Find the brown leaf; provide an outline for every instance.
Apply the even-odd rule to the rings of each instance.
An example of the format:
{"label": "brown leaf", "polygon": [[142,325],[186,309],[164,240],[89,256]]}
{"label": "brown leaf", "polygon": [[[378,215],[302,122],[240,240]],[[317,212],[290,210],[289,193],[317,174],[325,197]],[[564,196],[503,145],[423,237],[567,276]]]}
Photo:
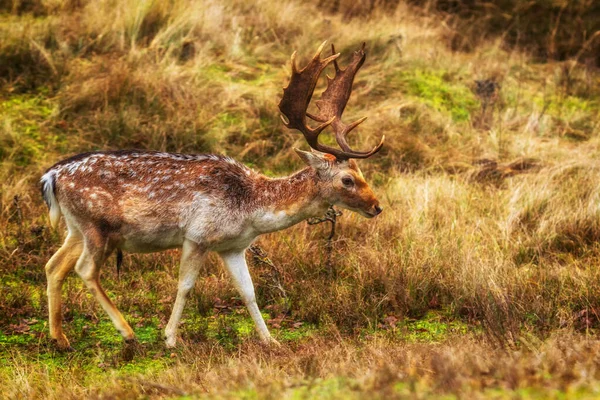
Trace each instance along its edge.
{"label": "brown leaf", "polygon": [[26,322],[27,321],[21,321],[21,323],[17,325],[15,324],[13,324],[9,325],[9,329],[13,331],[11,332],[18,333],[24,333],[29,332],[31,328],[30,327]]}

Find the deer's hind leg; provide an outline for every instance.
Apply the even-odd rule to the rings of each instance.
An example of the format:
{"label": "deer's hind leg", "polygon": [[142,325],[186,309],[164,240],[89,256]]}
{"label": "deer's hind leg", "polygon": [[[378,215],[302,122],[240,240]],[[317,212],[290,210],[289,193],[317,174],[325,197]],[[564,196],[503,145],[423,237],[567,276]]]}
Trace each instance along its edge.
{"label": "deer's hind leg", "polygon": [[70,230],[68,235],[60,249],[54,254],[46,264],[45,269],[47,280],[47,288],[49,319],[50,337],[55,340],[58,347],[62,349],[66,349],[70,348],[70,344],[63,331],[62,326],[62,312],[61,308],[62,298],[62,290],[63,282],[67,274],[73,269],[83,250],[83,240],[79,232],[75,230]]}
{"label": "deer's hind leg", "polygon": [[131,341],[135,338],[133,330],[113,303],[106,294],[99,281],[100,267],[112,251],[108,244],[108,240],[97,229],[87,229],[85,233],[84,244],[82,253],[75,266],[75,270],[84,282],[86,286],[100,304],[112,321],[114,325],[126,341]]}

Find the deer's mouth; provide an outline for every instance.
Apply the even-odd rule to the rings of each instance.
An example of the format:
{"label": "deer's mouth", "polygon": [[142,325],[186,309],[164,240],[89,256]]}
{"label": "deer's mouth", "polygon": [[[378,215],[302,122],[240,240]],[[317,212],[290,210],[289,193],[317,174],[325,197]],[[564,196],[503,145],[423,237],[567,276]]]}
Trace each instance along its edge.
{"label": "deer's mouth", "polygon": [[362,216],[370,219],[375,217],[379,214],[378,213],[367,211],[366,211],[362,209],[352,209],[350,210],[358,213]]}
{"label": "deer's mouth", "polygon": [[375,217],[379,215],[383,210],[378,204],[367,211],[363,209],[356,209],[352,211],[356,211],[359,213],[363,216],[370,219]]}

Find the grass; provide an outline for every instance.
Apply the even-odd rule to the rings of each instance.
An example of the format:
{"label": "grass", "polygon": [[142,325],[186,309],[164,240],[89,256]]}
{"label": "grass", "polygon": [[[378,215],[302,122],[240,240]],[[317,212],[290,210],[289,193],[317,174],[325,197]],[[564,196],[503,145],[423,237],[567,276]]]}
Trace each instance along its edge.
{"label": "grass", "polygon": [[454,122],[460,122],[468,120],[472,112],[476,110],[478,104],[472,91],[456,77],[448,76],[446,72],[442,71],[425,71],[418,68],[407,72],[402,72],[397,79],[401,90],[407,94],[409,98],[414,98],[437,111],[449,114]]}
{"label": "grass", "polygon": [[[600,111],[597,70],[578,60],[540,62],[521,49],[508,47],[489,35],[456,52],[456,25],[443,24],[443,16],[399,4],[380,4],[367,15],[356,16],[342,4],[338,12],[326,13],[314,3],[260,1],[188,2],[180,1],[25,2],[0,4],[0,123],[0,375],[1,397],[12,398],[461,398],[595,398],[600,391],[598,370],[600,314],[600,235],[598,150]],[[227,154],[272,177],[287,174],[301,166],[291,148],[306,146],[300,135],[287,131],[278,120],[277,104],[289,74],[289,55],[296,49],[302,64],[324,38],[335,43],[344,64],[349,52],[366,40],[368,54],[344,118],[370,117],[349,139],[363,149],[385,133],[386,144],[380,155],[360,164],[386,211],[368,222],[346,211],[339,222],[329,266],[324,249],[329,227],[303,224],[258,240],[274,265],[252,261],[251,269],[260,307],[274,336],[283,344],[279,350],[260,345],[247,312],[215,256],[208,258],[183,316],[181,345],[173,351],[164,348],[161,337],[176,294],[178,251],[147,255],[126,254],[120,277],[111,258],[103,270],[103,286],[131,324],[142,345],[132,361],[125,361],[122,341],[105,314],[75,275],[67,278],[64,291],[65,329],[76,351],[58,354],[48,341],[44,265],[60,244],[64,229],[51,231],[37,183],[45,168],[71,154],[98,149],[141,148],[182,152],[217,152]],[[491,93],[478,91],[476,81],[494,83]]]}

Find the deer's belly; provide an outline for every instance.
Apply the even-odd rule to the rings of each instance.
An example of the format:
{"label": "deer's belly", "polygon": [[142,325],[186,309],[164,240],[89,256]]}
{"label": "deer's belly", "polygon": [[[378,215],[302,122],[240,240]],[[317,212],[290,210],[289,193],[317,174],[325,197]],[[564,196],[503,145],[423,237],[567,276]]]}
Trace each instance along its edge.
{"label": "deer's belly", "polygon": [[237,250],[242,250],[248,247],[254,240],[258,234],[251,226],[234,226],[226,224],[216,227],[213,225],[210,227],[199,225],[192,228],[186,231],[185,238],[202,245],[206,250],[218,252]]}
{"label": "deer's belly", "polygon": [[156,252],[173,248],[182,247],[184,236],[181,230],[176,227],[168,226],[156,226],[151,229],[131,229],[133,230],[124,229],[119,247],[124,250],[129,252],[142,253]]}
{"label": "deer's belly", "polygon": [[248,233],[233,237],[227,237],[216,240],[209,242],[207,247],[212,251],[220,252],[229,251],[239,250],[243,250],[250,246],[255,239],[257,235]]}

